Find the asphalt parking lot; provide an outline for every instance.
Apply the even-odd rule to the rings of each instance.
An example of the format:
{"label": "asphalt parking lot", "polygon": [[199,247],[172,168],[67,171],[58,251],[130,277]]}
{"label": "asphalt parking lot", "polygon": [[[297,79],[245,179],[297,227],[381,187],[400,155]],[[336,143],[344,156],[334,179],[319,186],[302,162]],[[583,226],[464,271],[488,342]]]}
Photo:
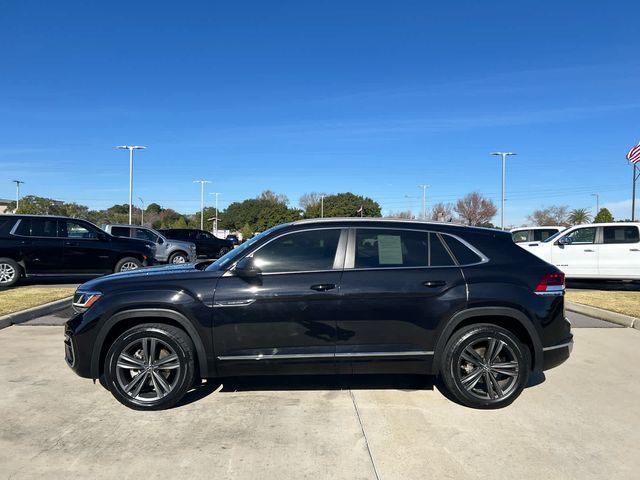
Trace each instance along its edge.
{"label": "asphalt parking lot", "polygon": [[430,377],[300,378],[288,377],[234,380],[210,383],[192,392],[179,407],[163,412],[135,412],[120,405],[101,386],[75,376],[62,359],[62,331],[59,326],[16,325],[0,331],[0,462],[0,478],[257,478],[298,479],[303,478],[354,479],[482,478],[557,479],[636,478],[640,463],[636,450],[640,440],[640,386],[636,367],[640,361],[640,331],[622,328],[575,328],[576,345],[571,359],[564,365],[531,380],[532,384],[512,406],[498,411],[476,411],[456,405],[442,395]]}

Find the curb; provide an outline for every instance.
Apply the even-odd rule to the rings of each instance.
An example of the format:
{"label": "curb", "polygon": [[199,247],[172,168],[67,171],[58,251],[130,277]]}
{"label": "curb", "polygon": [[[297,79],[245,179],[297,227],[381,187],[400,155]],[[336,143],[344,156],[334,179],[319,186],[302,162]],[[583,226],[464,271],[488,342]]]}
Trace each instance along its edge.
{"label": "curb", "polygon": [[6,315],[0,317],[0,329],[8,327],[11,325],[21,323],[62,310],[71,306],[72,297],[68,297],[63,299],[54,301],[49,303]]}
{"label": "curb", "polygon": [[586,305],[568,301],[565,301],[565,308],[570,311],[593,317],[602,320],[617,324],[629,328],[640,330],[640,319],[638,318]]}

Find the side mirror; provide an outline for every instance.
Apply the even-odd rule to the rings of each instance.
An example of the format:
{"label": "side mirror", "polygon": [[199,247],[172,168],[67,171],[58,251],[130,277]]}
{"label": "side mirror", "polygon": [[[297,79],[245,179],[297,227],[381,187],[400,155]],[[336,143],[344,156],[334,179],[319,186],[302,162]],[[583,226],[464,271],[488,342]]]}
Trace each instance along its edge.
{"label": "side mirror", "polygon": [[256,265],[253,257],[245,257],[236,264],[235,273],[239,276],[243,278],[252,278],[256,277],[260,275],[261,271]]}
{"label": "side mirror", "polygon": [[561,245],[569,245],[572,243],[572,239],[568,236],[563,236],[558,239],[558,244]]}
{"label": "side mirror", "polygon": [[107,234],[102,232],[98,232],[97,235],[97,239],[101,241],[106,241],[108,238]]}
{"label": "side mirror", "polygon": [[162,238],[158,237],[157,244],[161,245],[164,244],[164,240]]}

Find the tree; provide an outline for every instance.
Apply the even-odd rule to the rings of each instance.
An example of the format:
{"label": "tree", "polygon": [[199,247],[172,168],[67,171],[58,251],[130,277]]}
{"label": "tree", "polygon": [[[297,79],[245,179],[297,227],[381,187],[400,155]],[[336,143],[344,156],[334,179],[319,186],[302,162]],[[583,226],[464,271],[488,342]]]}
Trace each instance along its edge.
{"label": "tree", "polygon": [[491,200],[482,196],[479,192],[473,192],[468,194],[463,198],[458,200],[454,208],[455,211],[462,220],[469,225],[480,225],[490,221],[493,216],[495,216],[497,209]]}
{"label": "tree", "polygon": [[245,241],[249,239],[253,236],[253,232],[249,224],[245,224],[240,230],[240,233],[242,237],[242,240]]}
{"label": "tree", "polygon": [[[324,217],[353,217],[360,216],[359,208],[363,208],[362,216],[369,217],[381,217],[381,208],[379,204],[369,197],[359,196],[348,192],[324,196]],[[305,213],[306,218],[316,218],[320,217],[320,205],[318,204],[308,208]]]}
{"label": "tree", "polygon": [[606,208],[601,208],[594,219],[593,223],[603,223],[614,222],[614,218],[610,211]]}
{"label": "tree", "polygon": [[411,211],[412,210],[405,210],[407,211],[389,212],[389,214],[385,217],[389,218],[402,219],[415,219],[415,217]]}
{"label": "tree", "polygon": [[527,217],[534,225],[543,226],[555,225],[564,226],[568,226],[567,215],[568,217],[568,206],[550,206],[546,208],[535,210],[532,214]]}
{"label": "tree", "polygon": [[434,204],[431,210],[431,215],[430,217],[432,221],[436,221],[447,222],[451,221],[453,214],[453,205],[449,203],[444,203],[440,202],[435,204]]}
{"label": "tree", "polygon": [[250,199],[230,204],[221,216],[220,226],[231,230],[238,231],[242,229],[245,225],[249,225],[252,231],[262,231],[278,224],[292,221],[300,218],[301,211],[297,209],[289,209],[285,203],[275,201],[270,197],[259,199]]}
{"label": "tree", "polygon": [[315,206],[320,205],[322,196],[326,196],[326,194],[317,192],[309,192],[311,193],[306,193],[301,196],[299,200],[299,204],[302,209],[306,212],[309,208]]}
{"label": "tree", "polygon": [[257,200],[268,201],[274,203],[279,203],[285,205],[289,203],[288,197],[283,194],[277,194],[270,190],[266,190],[256,197]]}
{"label": "tree", "polygon": [[150,203],[147,207],[145,213],[150,214],[160,214],[162,210],[162,207],[157,203]]}
{"label": "tree", "polygon": [[574,209],[569,213],[568,220],[569,224],[576,225],[585,224],[590,222],[592,217],[587,209],[583,208]]}

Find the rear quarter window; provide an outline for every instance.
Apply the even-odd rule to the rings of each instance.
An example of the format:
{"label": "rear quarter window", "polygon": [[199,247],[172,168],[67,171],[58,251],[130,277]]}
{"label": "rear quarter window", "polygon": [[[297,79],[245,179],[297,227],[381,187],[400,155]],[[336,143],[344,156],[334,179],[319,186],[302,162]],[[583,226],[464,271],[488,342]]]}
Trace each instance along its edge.
{"label": "rear quarter window", "polygon": [[603,243],[607,244],[626,243],[636,243],[640,241],[640,237],[638,227],[634,226],[611,226],[607,227],[603,227]]}
{"label": "rear quarter window", "polygon": [[18,220],[14,217],[11,217],[7,218],[0,218],[0,235],[5,236],[7,236],[15,224],[15,222]]}
{"label": "rear quarter window", "polygon": [[482,258],[475,252],[467,246],[455,238],[448,235],[443,235],[444,240],[455,257],[460,265],[466,265],[478,263],[482,261]]}

